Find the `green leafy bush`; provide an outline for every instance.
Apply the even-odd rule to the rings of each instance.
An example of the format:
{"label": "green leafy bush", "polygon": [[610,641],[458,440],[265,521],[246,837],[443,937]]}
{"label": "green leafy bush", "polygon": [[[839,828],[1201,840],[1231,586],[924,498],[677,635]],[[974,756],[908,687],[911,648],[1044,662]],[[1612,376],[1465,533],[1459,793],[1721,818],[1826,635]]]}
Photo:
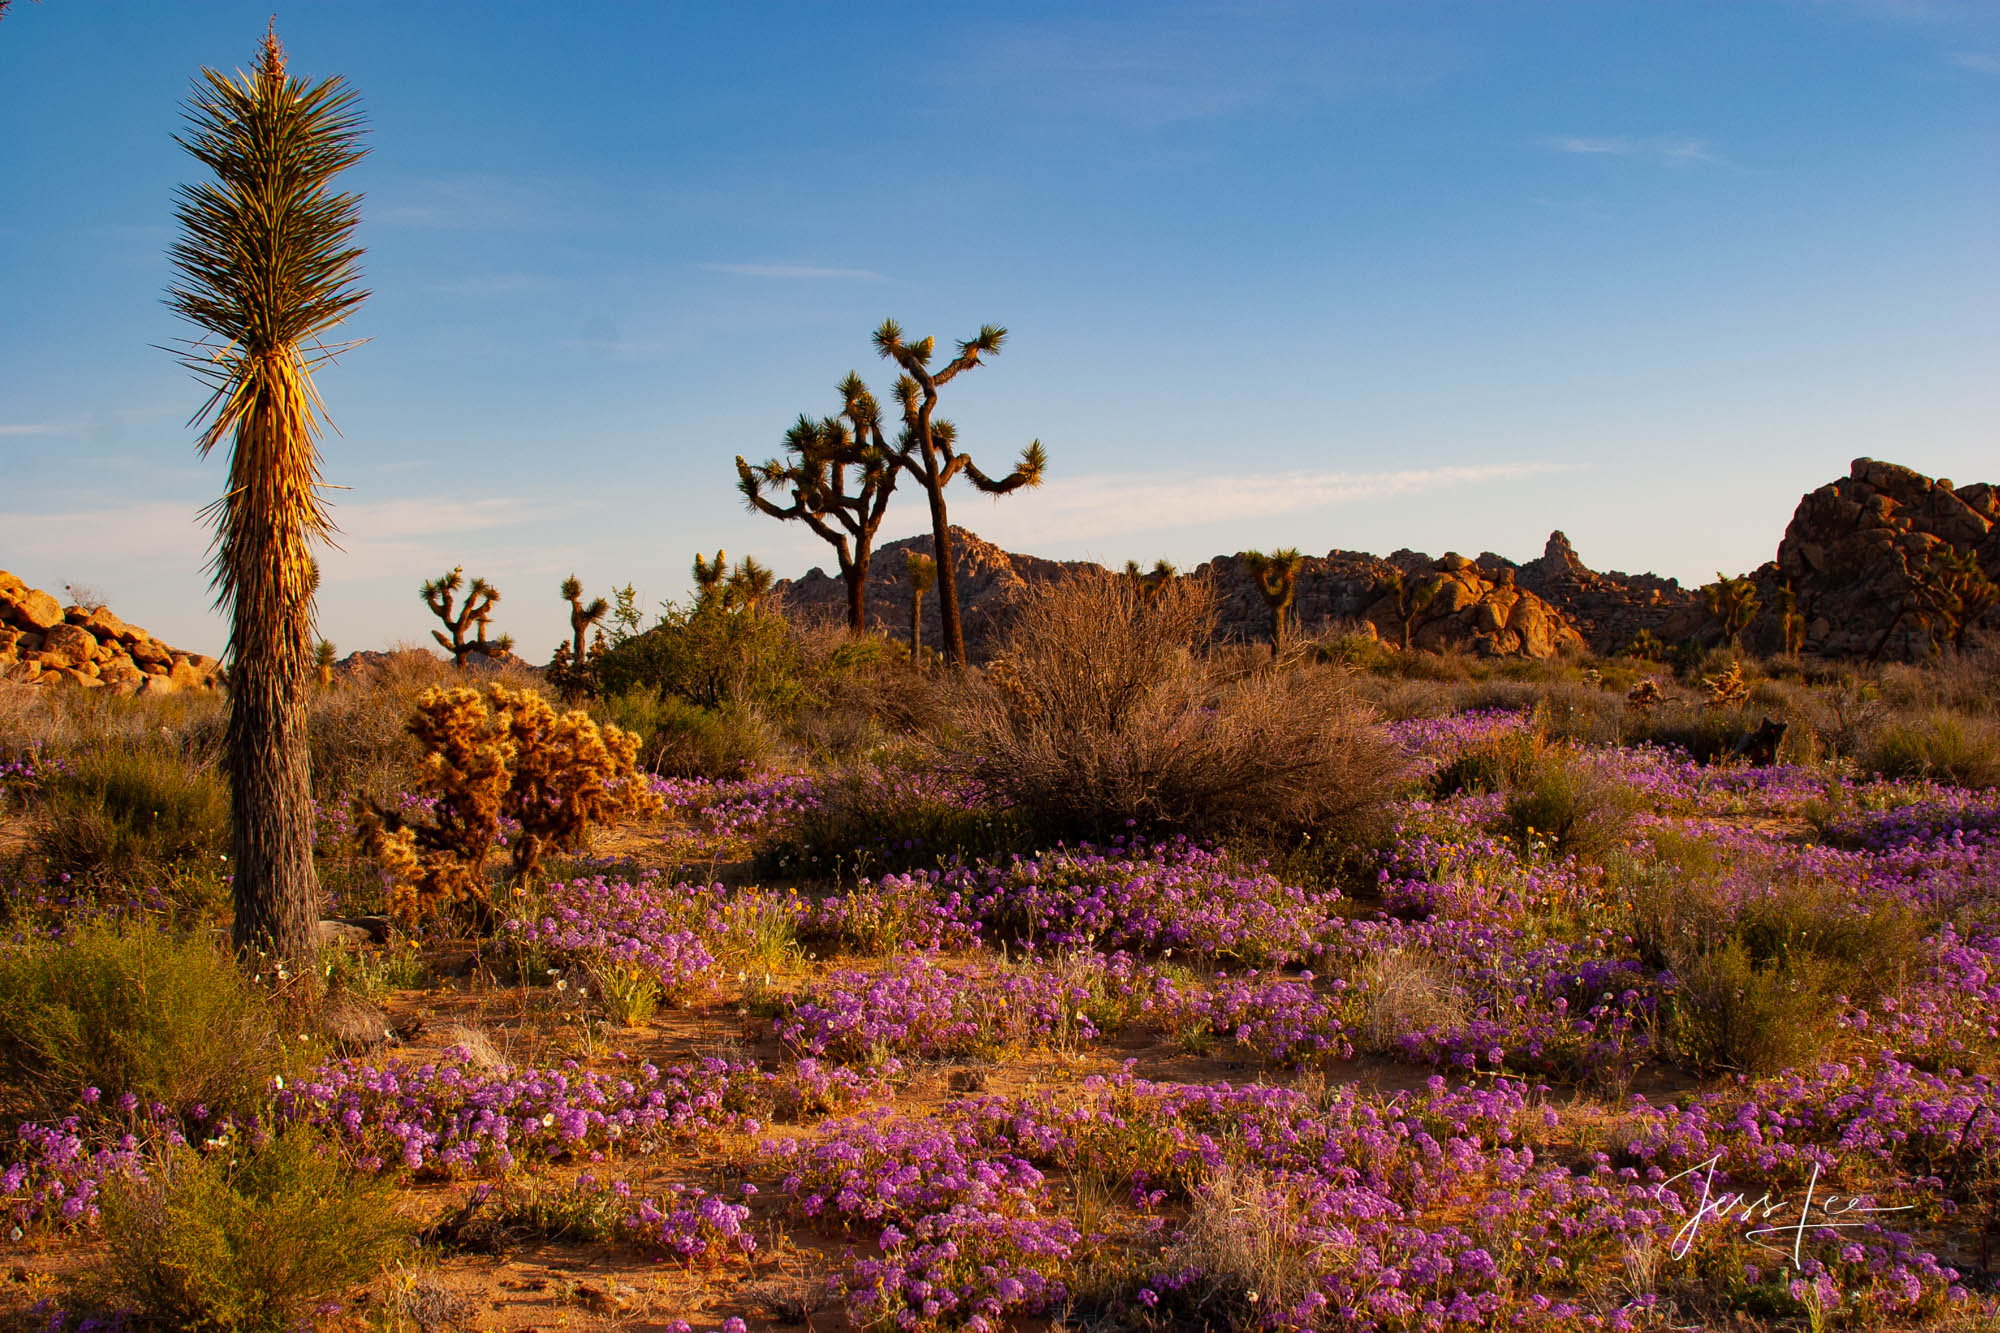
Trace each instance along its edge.
{"label": "green leafy bush", "polygon": [[1501,830],[1523,846],[1538,840],[1559,853],[1589,860],[1601,859],[1617,846],[1629,827],[1638,802],[1637,793],[1615,776],[1601,771],[1582,756],[1567,749],[1553,748],[1536,757],[1507,799],[1500,821]]}
{"label": "green leafy bush", "polygon": [[670,605],[653,628],[612,645],[603,655],[598,669],[602,691],[613,696],[640,689],[712,710],[729,703],[755,703],[786,712],[798,703],[803,694],[801,647],[785,620],[766,610],[734,606],[714,597],[686,607]]}
{"label": "green leafy bush", "polygon": [[1676,973],[1677,984],[1667,1002],[1665,1019],[1667,1040],[1681,1061],[1696,1072],[1770,1073],[1803,1064],[1824,1048],[1837,1012],[1826,964],[1810,956],[1757,962],[1742,939],[1733,935],[1716,948],[1689,958]]}
{"label": "green leafy bush", "polygon": [[378,1275],[403,1232],[392,1206],[389,1186],[296,1130],[251,1146],[233,1145],[204,1152],[182,1147],[167,1154],[146,1180],[125,1182],[107,1190],[102,1204],[107,1253],[86,1289],[96,1305],[125,1313],[142,1326],[221,1333],[279,1333],[299,1327],[318,1304]]}
{"label": "green leafy bush", "polygon": [[43,1117],[66,1114],[87,1086],[99,1089],[107,1106],[128,1093],[178,1112],[199,1103],[219,1112],[253,1108],[281,1061],[281,1042],[270,1004],[223,950],[206,940],[137,926],[98,925],[81,929],[60,943],[42,941],[0,950],[0,1079]]}
{"label": "green leafy bush", "polygon": [[641,769],[673,776],[704,777],[733,777],[774,766],[781,742],[756,706],[730,703],[710,708],[639,686],[602,702],[594,711],[641,740],[636,765]]}
{"label": "green leafy bush", "polygon": [[77,754],[69,772],[51,781],[32,828],[32,848],[48,872],[96,885],[153,886],[185,867],[218,868],[228,845],[231,799],[225,778],[212,766],[154,748],[99,748]]}

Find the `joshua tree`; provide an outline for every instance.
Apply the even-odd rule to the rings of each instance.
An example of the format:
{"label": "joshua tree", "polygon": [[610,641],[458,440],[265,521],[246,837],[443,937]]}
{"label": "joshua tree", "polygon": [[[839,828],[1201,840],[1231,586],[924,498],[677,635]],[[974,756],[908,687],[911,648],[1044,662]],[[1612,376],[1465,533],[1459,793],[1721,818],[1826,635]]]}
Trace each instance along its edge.
{"label": "joshua tree", "polygon": [[1272,655],[1275,659],[1282,650],[1289,612],[1295,601],[1297,576],[1302,567],[1303,557],[1296,548],[1285,548],[1268,555],[1256,550],[1244,552],[1239,559],[1251,576],[1272,617]]}
{"label": "joshua tree", "polygon": [[570,622],[572,630],[572,655],[575,662],[581,665],[586,659],[586,633],[610,611],[610,603],[603,597],[596,598],[586,606],[582,601],[582,583],[573,573],[560,586],[561,595],[570,607]]}
{"label": "joshua tree", "polygon": [[314,663],[316,676],[321,687],[330,687],[332,683],[332,674],[337,652],[335,645],[330,641],[323,638],[316,643]]}
{"label": "joshua tree", "polygon": [[183,361],[210,388],[198,448],[205,457],[219,441],[229,440],[228,489],[207,511],[217,529],[212,570],[218,604],[230,608],[230,712],[225,738],[232,793],[233,938],[240,951],[268,951],[296,978],[314,975],[317,889],[312,856],[312,812],[304,703],[312,660],[314,543],[333,529],[320,489],[317,438],[323,411],[311,376],[334,352],[319,341],[367,297],[357,284],[361,251],[351,243],[361,198],[332,189],[336,176],[362,156],[356,97],[338,77],[313,83],[287,75],[284,52],[273,30],[266,35],[252,73],[233,77],[204,68],[186,107],[186,130],[177,140],[214,178],[177,189],[180,235],[168,253],[177,275],[166,302],[207,336],[189,343]]}
{"label": "joshua tree", "polygon": [[1125,576],[1139,592],[1142,605],[1148,607],[1156,603],[1161,593],[1179,572],[1174,565],[1163,558],[1158,560],[1150,571],[1143,571],[1136,560],[1128,560],[1124,572]]}
{"label": "joshua tree", "polygon": [[943,655],[953,667],[964,666],[966,653],[957,597],[944,488],[962,471],[980,491],[997,496],[1042,483],[1047,457],[1038,439],[1025,448],[1014,470],[998,480],[988,477],[956,445],[956,432],[949,422],[934,416],[939,390],[958,375],[981,364],[982,355],[998,355],[1007,335],[1003,327],[986,325],[971,339],[957,344],[959,354],[939,369],[930,368],[936,341],[931,336],[908,344],[898,323],[886,319],[872,337],[879,354],[902,368],[895,392],[902,408],[903,426],[894,453],[895,461],[927,495],[932,520]]}
{"label": "joshua tree", "polygon": [[1753,582],[1748,576],[1726,577],[1718,571],[1717,580],[1701,589],[1707,608],[1721,629],[1725,639],[1731,646],[1738,646],[1742,631],[1751,623],[1761,605]]}
{"label": "joshua tree", "polygon": [[771,570],[753,557],[746,557],[730,568],[724,551],[718,550],[712,562],[697,552],[693,564],[697,609],[713,606],[723,610],[755,611],[774,586],[775,579]]}
{"label": "joshua tree", "polygon": [[1789,581],[1785,581],[1780,586],[1778,593],[1778,616],[1783,651],[1786,656],[1797,658],[1802,650],[1805,635],[1806,619],[1799,611],[1796,595]]}
{"label": "joshua tree", "polygon": [[[470,654],[511,651],[514,641],[508,634],[489,641],[488,634],[492,609],[500,598],[498,591],[484,579],[475,577],[467,588],[461,566],[438,578],[423,583],[420,593],[423,601],[444,624],[446,630],[432,630],[434,639],[451,654],[454,666],[462,671]],[[463,605],[455,605],[455,597],[461,588],[466,589]],[[466,634],[476,630],[476,637],[468,642]]]}
{"label": "joshua tree", "polygon": [[1443,588],[1443,579],[1435,575],[1413,582],[1400,570],[1393,570],[1381,580],[1380,590],[1394,598],[1401,629],[1401,646],[1404,651],[1410,650],[1416,622]]}
{"label": "joshua tree", "polygon": [[1968,635],[1990,609],[2000,600],[2000,590],[1982,568],[1974,551],[1957,552],[1943,546],[1930,548],[1912,571],[1911,597],[1914,613],[1940,652],[1948,643],[1955,652],[1963,653]]}
{"label": "joshua tree", "polygon": [[904,571],[912,589],[910,635],[911,645],[911,662],[916,663],[921,661],[922,626],[921,605],[924,595],[936,585],[936,566],[933,558],[914,551],[905,551]]}
{"label": "joshua tree", "polygon": [[[803,414],[785,436],[786,461],[772,460],[754,468],[740,455],[735,459],[740,488],[750,508],[782,520],[799,519],[835,549],[848,596],[850,632],[858,634],[865,630],[865,590],[874,539],[894,489],[899,468],[882,435],[879,405],[857,374],[851,372],[837,387],[844,401],[840,414],[816,422]],[[792,497],[788,506],[765,497],[767,491]]]}

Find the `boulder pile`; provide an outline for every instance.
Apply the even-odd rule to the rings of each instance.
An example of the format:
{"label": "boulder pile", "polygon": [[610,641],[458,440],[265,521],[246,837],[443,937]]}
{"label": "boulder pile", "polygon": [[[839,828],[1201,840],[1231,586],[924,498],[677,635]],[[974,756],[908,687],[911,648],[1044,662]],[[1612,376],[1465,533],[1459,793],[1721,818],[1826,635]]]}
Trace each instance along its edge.
{"label": "boulder pile", "polygon": [[[1935,653],[1933,635],[1919,616],[1918,585],[1928,562],[1939,555],[1975,558],[1989,578],[2000,579],[2000,491],[1986,482],[1958,486],[1899,465],[1863,457],[1852,461],[1849,474],[1803,496],[1778,548],[1776,561],[1753,573],[1766,611],[1746,637],[1765,652],[1776,648],[1779,632],[1769,610],[1788,583],[1805,621],[1803,650],[1813,656],[1922,661]],[[2000,630],[2000,607],[1981,622],[1988,631]]]}
{"label": "boulder pile", "polygon": [[129,694],[161,695],[183,690],[213,688],[219,681],[221,664],[215,658],[172,648],[138,627],[126,623],[107,609],[61,605],[54,596],[29,586],[9,572],[0,569],[0,680],[41,685],[68,684]]}

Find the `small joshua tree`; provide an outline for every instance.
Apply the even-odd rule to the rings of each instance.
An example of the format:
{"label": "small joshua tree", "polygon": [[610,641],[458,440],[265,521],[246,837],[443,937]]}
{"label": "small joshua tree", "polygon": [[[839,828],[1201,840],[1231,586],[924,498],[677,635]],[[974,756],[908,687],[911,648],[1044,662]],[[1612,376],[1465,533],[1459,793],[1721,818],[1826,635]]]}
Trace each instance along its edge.
{"label": "small joshua tree", "polygon": [[941,368],[931,368],[936,339],[907,342],[898,323],[886,319],[873,336],[879,355],[896,363],[902,371],[895,392],[902,409],[903,427],[894,451],[895,462],[927,495],[932,521],[943,656],[954,667],[963,666],[967,658],[955,582],[953,558],[944,488],[961,472],[985,494],[999,496],[1042,483],[1047,457],[1038,439],[1028,445],[1013,471],[997,479],[986,476],[958,446],[955,427],[934,415],[940,389],[955,377],[982,364],[981,357],[999,353],[1007,335],[1003,327],[986,325],[971,339],[957,344],[959,354]]}
{"label": "small joshua tree", "polygon": [[728,604],[754,614],[775,585],[774,573],[753,557],[744,557],[731,573],[727,585]]}
{"label": "small joshua tree", "polygon": [[1786,581],[1781,584],[1778,591],[1777,610],[1783,652],[1787,657],[1797,658],[1802,650],[1805,636],[1806,620],[1799,610],[1796,595],[1790,582]]}
{"label": "small joshua tree", "polygon": [[1272,655],[1275,659],[1282,651],[1289,613],[1295,601],[1297,577],[1302,567],[1303,557],[1296,548],[1286,548],[1268,555],[1252,549],[1238,557],[1251,576],[1272,617]]}
{"label": "small joshua tree", "polygon": [[914,551],[905,551],[904,572],[912,590],[910,634],[912,663],[921,662],[922,627],[921,606],[924,595],[936,585],[936,565],[932,558]]}
{"label": "small joshua tree", "polygon": [[[736,459],[739,487],[751,509],[782,520],[800,520],[835,549],[839,568],[847,589],[850,632],[858,634],[865,630],[865,594],[873,544],[900,470],[882,435],[880,407],[858,375],[852,372],[837,387],[844,401],[840,414],[815,421],[803,414],[785,436],[786,461],[772,460],[753,468],[740,454]],[[767,497],[766,492],[791,496],[788,506]]]}
{"label": "small joshua tree", "polygon": [[1663,661],[1666,651],[1666,646],[1651,629],[1643,628],[1636,633],[1631,641],[1622,651],[1620,655],[1644,661],[1655,662]]}
{"label": "small joshua tree", "polygon": [[1443,579],[1436,575],[1412,581],[1400,570],[1392,570],[1381,582],[1379,591],[1394,598],[1401,631],[1401,646],[1404,651],[1410,650],[1416,623],[1434,600],[1443,587]]}
{"label": "small joshua tree", "polygon": [[775,580],[771,570],[753,557],[746,557],[730,568],[725,551],[718,550],[712,561],[697,552],[692,569],[696,587],[695,609],[737,610],[754,613],[774,586]]}
{"label": "small joshua tree", "polygon": [[[463,670],[468,657],[475,652],[488,653],[510,651],[514,642],[511,635],[489,640],[488,634],[492,609],[499,599],[499,592],[483,578],[474,578],[467,588],[461,566],[438,578],[424,583],[419,593],[427,606],[444,624],[445,630],[432,630],[434,639],[450,653],[455,667]],[[457,604],[455,599],[462,587],[466,593],[463,604]],[[466,634],[474,631],[477,636],[469,641]]]}
{"label": "small joshua tree", "polygon": [[1934,649],[1941,653],[1947,645],[1962,655],[1968,635],[2000,598],[2000,590],[1986,573],[1974,551],[1957,552],[1943,545],[1927,550],[1921,562],[1912,569],[1911,598],[1915,615],[1930,636]]}
{"label": "small joshua tree", "polygon": [[607,615],[610,609],[610,603],[602,596],[585,605],[582,601],[582,583],[573,573],[560,586],[561,597],[569,604],[572,635],[572,657],[579,664],[586,660],[586,633]]}
{"label": "small joshua tree", "polygon": [[508,846],[514,879],[533,877],[550,847],[578,847],[589,825],[620,817],[660,813],[662,801],[633,767],[639,738],[608,725],[601,729],[580,709],[557,714],[538,693],[495,685],[484,694],[470,688],[430,689],[421,694],[410,729],[423,748],[422,788],[437,799],[429,816],[417,818],[380,806],[358,808],[358,836],[363,846],[393,878],[392,906],[404,920],[417,920],[459,902],[469,904],[483,930],[492,926],[487,866],[508,819],[520,826]]}
{"label": "small joshua tree", "polygon": [[330,687],[332,683],[332,674],[337,652],[334,643],[322,638],[317,641],[315,652],[315,669],[318,681],[322,688]]}
{"label": "small joshua tree", "polygon": [[1701,589],[1706,607],[1722,631],[1726,642],[1733,646],[1739,645],[1741,635],[1755,617],[1761,605],[1753,582],[1748,576],[1728,577],[1718,572],[1717,580]]}
{"label": "small joshua tree", "polygon": [[1142,606],[1149,608],[1155,604],[1164,590],[1179,573],[1173,564],[1163,558],[1158,560],[1150,571],[1143,571],[1136,560],[1128,560],[1124,572],[1125,576],[1139,592]]}

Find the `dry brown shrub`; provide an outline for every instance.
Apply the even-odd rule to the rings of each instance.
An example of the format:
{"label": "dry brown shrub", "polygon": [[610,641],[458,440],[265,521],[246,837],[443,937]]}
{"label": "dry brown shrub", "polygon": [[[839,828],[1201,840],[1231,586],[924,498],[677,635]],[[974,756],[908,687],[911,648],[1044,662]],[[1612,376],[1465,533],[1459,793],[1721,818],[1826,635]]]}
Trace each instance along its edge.
{"label": "dry brown shrub", "polygon": [[1201,656],[1214,627],[1214,591],[1202,580],[1176,580],[1147,603],[1129,581],[1107,574],[1081,574],[1039,588],[1021,608],[985,681],[968,683],[960,700],[956,739],[946,756],[1021,814],[1041,837],[1177,833],[1206,836],[1240,833],[1352,841],[1372,834],[1403,765],[1400,755],[1348,687],[1345,673],[1298,658],[1252,667],[1250,659]]}

